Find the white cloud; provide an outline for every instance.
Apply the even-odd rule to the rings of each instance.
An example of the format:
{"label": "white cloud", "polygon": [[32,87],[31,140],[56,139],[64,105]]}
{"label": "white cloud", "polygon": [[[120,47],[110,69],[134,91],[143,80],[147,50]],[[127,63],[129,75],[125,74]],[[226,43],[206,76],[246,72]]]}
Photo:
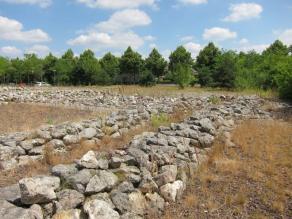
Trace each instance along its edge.
{"label": "white cloud", "polygon": [[144,37],[144,40],[149,41],[154,41],[157,39],[155,37],[151,35],[148,35]]}
{"label": "white cloud", "polygon": [[237,37],[237,33],[235,32],[233,32],[226,28],[214,27],[215,28],[206,29],[204,30],[203,37],[205,40],[222,41],[230,39],[233,39]]}
{"label": "white cloud", "polygon": [[52,0],[0,0],[0,1],[14,4],[24,4],[37,5],[41,7],[41,8],[45,8],[50,6],[52,4]]}
{"label": "white cloud", "polygon": [[184,36],[180,38],[180,41],[183,42],[189,42],[193,40],[194,38],[194,36]]}
{"label": "white cloud", "polygon": [[40,57],[44,57],[50,53],[50,51],[49,47],[48,47],[44,45],[33,45],[33,46],[25,50],[25,53],[30,54],[36,54]]}
{"label": "white cloud", "polygon": [[158,47],[157,46],[155,43],[151,43],[150,45],[149,43],[149,48],[153,49]]}
{"label": "white cloud", "polygon": [[229,22],[236,22],[244,20],[248,20],[254,18],[258,18],[262,12],[263,11],[263,7],[261,5],[254,3],[242,3],[238,4],[232,4],[229,9],[231,13],[231,14],[224,18],[223,20]]}
{"label": "white cloud", "polygon": [[155,2],[155,0],[77,0],[77,2],[82,3],[91,8],[100,8],[113,9],[132,8],[137,8],[141,6],[146,5],[156,7]]}
{"label": "white cloud", "polygon": [[101,31],[106,32],[112,32],[123,31],[123,30],[138,26],[144,26],[148,25],[152,22],[150,17],[144,12],[140,10],[136,9],[127,9],[120,11],[116,12],[106,21],[101,22],[96,25],[96,28]]}
{"label": "white cloud", "polygon": [[0,39],[4,40],[13,41],[19,41],[29,43],[47,42],[51,40],[48,34],[42,30],[40,29],[36,29],[25,31],[23,31],[23,26],[19,21],[7,18],[7,17],[0,16]]}
{"label": "white cloud", "polygon": [[10,57],[12,58],[17,57],[22,55],[22,51],[19,49],[13,46],[6,46],[1,48],[0,49],[0,54],[6,57]]}
{"label": "white cloud", "polygon": [[193,58],[195,58],[199,53],[202,48],[203,47],[199,44],[191,42],[187,43],[183,46],[190,52],[191,52]]}
{"label": "white cloud", "polygon": [[144,26],[148,25],[152,22],[150,17],[144,12],[140,10],[136,9],[126,9],[121,11],[116,12],[106,21],[100,22],[95,25],[94,28],[87,30],[89,31],[84,32],[74,39],[70,39],[67,43],[72,46],[81,46],[85,47],[90,48],[96,51],[112,49],[124,49],[129,46],[131,46],[135,49],[140,48],[144,43],[144,41],[154,41],[156,38],[150,35],[144,36],[140,36],[130,29],[139,26]]}
{"label": "white cloud", "polygon": [[285,30],[279,34],[279,39],[284,42],[284,43],[288,45],[292,45],[292,29],[287,29]]}
{"label": "white cloud", "polygon": [[132,46],[135,50],[136,49],[140,47],[144,44],[144,42],[143,38],[131,31],[120,33],[112,33],[114,34],[101,32],[101,33],[92,31],[86,34],[83,34],[74,39],[69,40],[67,43],[72,46],[82,46],[90,48],[95,50],[114,49],[124,49],[128,46]]}
{"label": "white cloud", "polygon": [[239,42],[239,44],[244,45],[249,43],[249,40],[245,38],[242,38]]}
{"label": "white cloud", "polygon": [[238,48],[239,51],[247,52],[251,51],[255,51],[259,53],[263,52],[265,49],[269,47],[269,44],[257,44],[253,45],[245,45]]}
{"label": "white cloud", "polygon": [[199,4],[203,4],[208,2],[208,0],[177,0],[181,3],[186,4],[195,4],[195,5]]}

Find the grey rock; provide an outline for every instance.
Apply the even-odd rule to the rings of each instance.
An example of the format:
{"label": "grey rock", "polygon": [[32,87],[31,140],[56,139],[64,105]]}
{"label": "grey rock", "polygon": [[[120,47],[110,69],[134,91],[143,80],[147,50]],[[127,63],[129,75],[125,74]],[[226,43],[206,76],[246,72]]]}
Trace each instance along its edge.
{"label": "grey rock", "polygon": [[10,202],[13,203],[19,202],[19,201],[21,197],[20,190],[18,184],[16,184],[9,186],[0,188],[0,200],[2,199]]}
{"label": "grey rock", "polygon": [[97,133],[96,129],[92,128],[88,128],[84,129],[80,134],[80,137],[86,139],[90,139],[94,137]]}
{"label": "grey rock", "polygon": [[62,210],[66,210],[73,209],[78,207],[83,203],[84,199],[85,199],[83,194],[80,193],[75,190],[66,189],[57,193],[57,197]]}
{"label": "grey rock", "polygon": [[69,176],[77,173],[78,171],[78,169],[77,169],[75,164],[71,164],[67,165],[60,164],[55,166],[54,166],[51,171],[53,175],[58,176],[64,178],[70,177]]}
{"label": "grey rock", "polygon": [[65,136],[64,136],[63,140],[66,145],[76,144],[80,142],[80,140],[79,136],[75,135],[67,135]]}
{"label": "grey rock", "polygon": [[160,187],[160,193],[164,199],[170,202],[174,202],[182,196],[184,189],[184,183],[180,180],[178,180],[172,183],[169,183]]}
{"label": "grey rock", "polygon": [[207,133],[202,133],[202,135],[200,135],[198,140],[199,140],[200,145],[202,148],[206,148],[210,147],[213,143],[214,141],[214,137],[211,135]]}
{"label": "grey rock", "polygon": [[103,170],[101,171],[99,171],[98,175],[93,176],[90,180],[86,188],[85,192],[88,194],[97,193],[105,190],[109,190],[113,188],[118,182],[118,177],[114,174],[110,172]]}
{"label": "grey rock", "polygon": [[114,210],[115,206],[112,202],[109,194],[107,193],[100,193],[93,195],[86,199],[89,200],[94,200],[92,199],[101,200],[107,202],[111,207],[112,208],[113,208]]}
{"label": "grey rock", "polygon": [[148,211],[155,215],[158,215],[162,213],[164,209],[165,205],[165,201],[164,200],[159,194],[155,192],[156,193],[147,193],[145,196],[147,203]]}
{"label": "grey rock", "polygon": [[55,199],[56,199],[56,197],[55,190],[59,188],[60,184],[60,179],[57,177],[44,176],[40,176],[40,177],[29,178],[25,178],[19,181],[19,185],[21,196],[21,202],[24,204],[32,204],[43,203],[47,203]]}
{"label": "grey rock", "polygon": [[56,127],[51,133],[51,136],[55,139],[61,139],[67,134],[66,129],[62,128],[60,128]]}
{"label": "grey rock", "polygon": [[175,165],[166,165],[161,168],[161,173],[154,178],[158,186],[160,186],[165,185],[165,184],[174,182],[176,180],[177,172],[177,166]]}
{"label": "grey rock", "polygon": [[35,219],[35,218],[31,211],[27,209],[22,209],[24,208],[17,207],[10,203],[5,200],[1,200],[0,198],[0,218],[7,219]]}
{"label": "grey rock", "polygon": [[55,149],[61,149],[65,148],[65,145],[63,141],[59,139],[54,139],[52,140],[47,144],[53,147]]}
{"label": "grey rock", "polygon": [[199,122],[200,127],[201,125],[201,131],[206,132],[213,135],[215,134],[215,129],[210,119],[206,118],[201,119]]}
{"label": "grey rock", "polygon": [[89,182],[92,177],[98,173],[94,170],[84,169],[77,173],[66,178],[67,182],[71,185],[73,186],[73,188],[82,193],[85,192],[85,188],[86,186]]}
{"label": "grey rock", "polygon": [[85,212],[88,214],[89,218],[90,219],[110,219],[108,218],[115,219],[119,219],[120,217],[118,212],[112,209],[112,208],[107,202],[100,200],[92,200],[85,202],[84,207],[83,207]]}

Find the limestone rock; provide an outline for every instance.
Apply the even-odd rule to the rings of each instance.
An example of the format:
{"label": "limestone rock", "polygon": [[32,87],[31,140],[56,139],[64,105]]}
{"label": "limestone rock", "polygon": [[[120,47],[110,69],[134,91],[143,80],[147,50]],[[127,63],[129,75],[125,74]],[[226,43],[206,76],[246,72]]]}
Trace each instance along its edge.
{"label": "limestone rock", "polygon": [[87,201],[84,205],[84,211],[88,214],[89,218],[90,219],[119,219],[120,217],[118,212],[114,210],[113,209],[107,202],[100,200],[89,200],[91,201]]}
{"label": "limestone rock", "polygon": [[166,200],[170,202],[174,202],[182,196],[184,188],[184,183],[180,180],[178,180],[172,183],[169,183],[161,187],[160,188],[160,192],[163,198]]}
{"label": "limestone rock", "polygon": [[19,181],[19,185],[21,194],[21,201],[24,205],[25,204],[47,203],[57,198],[56,197],[55,190],[59,188],[60,184],[60,179],[57,177],[44,176],[40,176],[40,177],[29,178],[25,178]]}

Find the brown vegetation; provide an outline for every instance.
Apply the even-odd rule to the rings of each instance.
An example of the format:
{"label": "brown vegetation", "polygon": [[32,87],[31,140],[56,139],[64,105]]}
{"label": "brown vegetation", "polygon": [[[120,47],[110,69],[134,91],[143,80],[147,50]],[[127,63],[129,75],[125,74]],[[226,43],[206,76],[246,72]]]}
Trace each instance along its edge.
{"label": "brown vegetation", "polygon": [[169,207],[164,216],[165,219],[176,218],[281,218],[292,218],[292,124],[284,122],[269,120],[254,121],[245,121],[237,128],[233,132],[233,141],[237,146],[233,148],[229,148],[224,145],[223,141],[218,140],[210,154],[208,159],[194,174],[184,198],[180,202],[180,204]]}
{"label": "brown vegetation", "polygon": [[31,130],[39,127],[42,125],[53,125],[61,123],[67,121],[78,121],[93,118],[100,116],[104,116],[109,112],[105,110],[97,111],[83,110],[70,108],[49,106],[34,104],[14,103],[10,103],[6,105],[0,105],[0,134],[12,132],[25,131]]}
{"label": "brown vegetation", "polygon": [[[74,163],[75,160],[79,159],[86,153],[90,150],[103,151],[110,151],[116,149],[123,149],[133,138],[136,135],[143,134],[141,133],[146,132],[157,131],[158,127],[154,126],[151,121],[150,122],[136,127],[131,129],[126,133],[117,138],[113,138],[109,136],[105,136],[96,144],[89,141],[83,140],[80,144],[72,145],[68,146],[67,152],[63,153],[55,153],[49,145],[45,147],[44,159],[41,161],[30,162],[32,163],[19,167],[12,170],[0,171],[0,187],[6,186],[18,182],[19,179],[36,175],[43,174],[47,174],[49,171],[49,167],[60,164],[67,164]],[[190,115],[190,111],[181,111],[177,109],[173,114],[167,116],[167,121],[163,121],[160,125],[164,125],[168,125],[173,122],[180,122],[189,115]],[[158,123],[155,125],[159,125]]]}

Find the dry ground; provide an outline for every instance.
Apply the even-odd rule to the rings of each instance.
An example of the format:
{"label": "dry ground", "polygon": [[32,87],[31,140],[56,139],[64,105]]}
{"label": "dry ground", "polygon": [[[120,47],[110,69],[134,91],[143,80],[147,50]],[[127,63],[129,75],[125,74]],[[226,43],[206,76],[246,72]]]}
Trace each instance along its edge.
{"label": "dry ground", "polygon": [[233,148],[227,148],[221,140],[216,143],[211,153],[209,158],[194,174],[184,198],[178,204],[169,206],[163,218],[165,219],[184,218],[286,218],[292,218],[292,123],[278,121],[266,120],[256,121],[245,121],[237,128],[233,132],[233,140],[237,146]]}
{"label": "dry ground", "polygon": [[265,91],[252,89],[251,90],[235,91],[217,88],[208,88],[192,87],[188,87],[184,89],[180,89],[178,86],[172,85],[158,85],[151,87],[144,87],[133,85],[119,85],[121,86],[116,85],[118,86],[100,87],[94,88],[104,90],[109,92],[113,92],[125,95],[129,95],[138,94],[144,96],[168,96],[191,95],[221,94],[228,95],[226,94],[232,95],[257,95],[264,98],[273,98],[277,97],[277,92],[270,90]]}
{"label": "dry ground", "polygon": [[39,127],[42,125],[53,125],[68,121],[79,121],[106,115],[109,112],[105,110],[98,111],[82,110],[70,108],[50,106],[35,104],[14,103],[10,103],[7,105],[0,105],[0,134],[12,132],[25,131],[31,130]]}

